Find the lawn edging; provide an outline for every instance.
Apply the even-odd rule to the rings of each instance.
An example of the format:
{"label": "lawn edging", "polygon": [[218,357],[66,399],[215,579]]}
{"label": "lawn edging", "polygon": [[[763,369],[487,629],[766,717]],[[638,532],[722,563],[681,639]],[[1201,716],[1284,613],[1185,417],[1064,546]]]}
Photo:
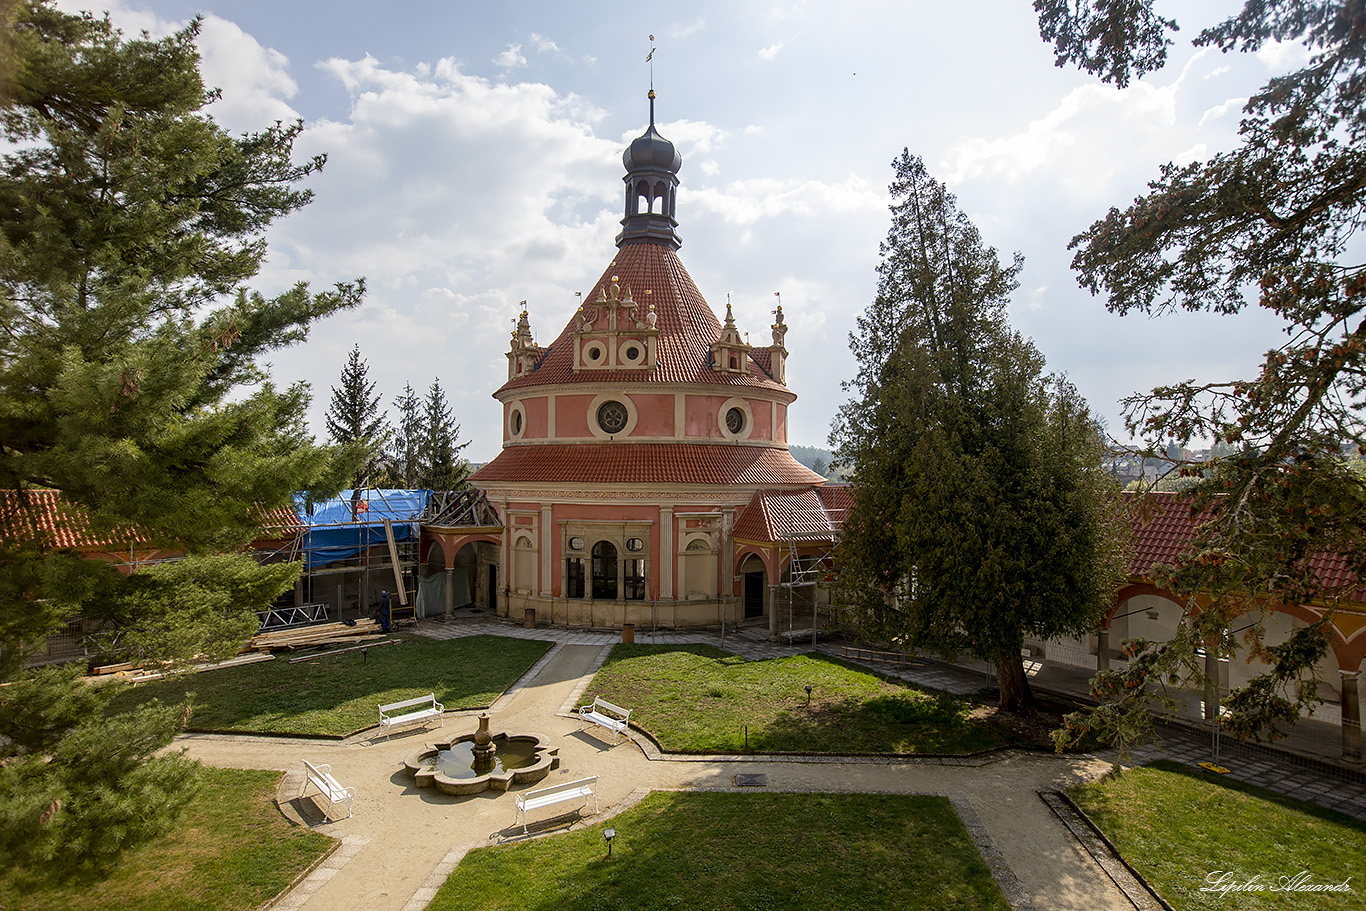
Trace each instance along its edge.
{"label": "lawn edging", "polygon": [[332,843],[327,850],[323,853],[311,864],[297,875],[292,881],[273,897],[267,900],[257,907],[254,911],[269,911],[280,903],[295,889],[335,854],[342,847],[342,839],[329,835],[327,836],[332,839]]}
{"label": "lawn edging", "polygon": [[[742,753],[728,753],[697,751],[667,751],[650,732],[631,721],[628,725],[630,731],[641,736],[630,738],[641,748],[648,761],[691,761],[840,762],[852,760],[883,763],[913,763],[980,766],[1005,758],[1003,754],[1014,752],[1038,755],[1043,754],[1053,755],[1053,751],[1040,745],[1021,744],[1015,745],[1008,744],[968,753],[815,752],[795,751]],[[566,713],[562,717],[578,719],[577,713]]]}
{"label": "lawn edging", "polygon": [[[1041,799],[1057,812],[1057,808],[1052,805],[1048,798],[1055,798],[1062,802],[1075,817],[1082,822],[1104,847],[1112,859],[1117,860],[1147,894],[1153,900],[1165,911],[1177,911],[1141,872],[1127,860],[1118,847],[1108,837],[1099,826],[1066,792],[1059,790],[1038,791]],[[1112,882],[1138,906],[1142,907],[1129,893],[1127,886],[1111,876]],[[1089,853],[1095,854],[1091,847],[1083,841],[1082,846]],[[1099,864],[1102,858],[1096,858]]]}

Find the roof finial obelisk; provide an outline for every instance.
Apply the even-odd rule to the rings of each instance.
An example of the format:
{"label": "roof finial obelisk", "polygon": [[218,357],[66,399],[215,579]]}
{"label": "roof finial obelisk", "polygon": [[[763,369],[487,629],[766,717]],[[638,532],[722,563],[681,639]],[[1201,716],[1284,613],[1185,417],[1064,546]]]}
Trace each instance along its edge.
{"label": "roof finial obelisk", "polygon": [[651,44],[650,51],[646,58],[646,62],[650,64],[649,73],[650,97],[653,98],[653,68],[652,61],[656,49],[654,45],[655,37],[652,33],[648,37]]}

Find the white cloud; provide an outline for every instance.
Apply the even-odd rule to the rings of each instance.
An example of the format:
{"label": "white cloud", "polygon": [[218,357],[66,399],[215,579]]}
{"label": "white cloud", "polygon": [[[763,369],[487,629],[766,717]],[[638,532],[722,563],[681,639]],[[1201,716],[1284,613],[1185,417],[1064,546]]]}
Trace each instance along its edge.
{"label": "white cloud", "polygon": [[[683,120],[657,124],[659,132],[673,142],[683,155],[708,154],[724,146],[728,137],[727,132],[717,126],[704,122]],[[628,143],[639,134],[633,130],[622,136],[624,143]]]}
{"label": "white cloud", "polygon": [[958,186],[976,179],[996,179],[1018,187],[1026,178],[1035,182],[1045,173],[1071,193],[1088,198],[1100,198],[1111,192],[1111,185],[1137,161],[1148,159],[1155,163],[1170,158],[1174,137],[1195,140],[1195,132],[1216,121],[1225,106],[1238,103],[1236,99],[1205,112],[1207,116],[1193,129],[1184,125],[1179,112],[1188,99],[1188,89],[1199,80],[1209,52],[1208,47],[1192,56],[1176,79],[1165,85],[1145,81],[1133,84],[1121,91],[1095,84],[1080,85],[1063,96],[1053,108],[1018,132],[991,138],[973,137],[962,139],[947,150],[936,171],[949,186]]}
{"label": "white cloud", "polygon": [[758,50],[758,56],[764,60],[773,60],[784,46],[781,41]]}
{"label": "white cloud", "polygon": [[1305,45],[1297,42],[1282,42],[1270,40],[1261,47],[1255,55],[1269,70],[1279,73],[1303,66],[1308,63],[1311,53]]}
{"label": "white cloud", "polygon": [[289,60],[279,51],[264,47],[253,37],[245,33],[234,23],[211,15],[205,17],[198,42],[202,60],[201,73],[206,84],[222,90],[222,98],[210,108],[214,119],[230,130],[241,131],[259,128],[261,124],[278,120],[288,122],[298,119],[299,115],[286,100],[296,96],[298,86],[288,72]]}
{"label": "white cloud", "polygon": [[515,69],[527,66],[527,58],[520,53],[522,45],[518,43],[509,43],[506,49],[492,60],[495,65],[503,69]]}
{"label": "white cloud", "polygon": [[1224,117],[1231,112],[1239,113],[1248,100],[1245,96],[1241,98],[1230,98],[1221,104],[1204,111],[1197,128],[1203,128],[1209,121]]}
{"label": "white cloud", "polygon": [[669,34],[672,38],[685,39],[703,30],[706,26],[706,19],[700,19],[691,24],[674,24],[670,27]]}
{"label": "white cloud", "polygon": [[835,184],[814,180],[782,180],[762,178],[732,182],[721,187],[681,188],[680,197],[688,206],[717,213],[729,224],[748,225],[762,219],[784,215],[815,216],[833,212],[884,211],[887,201],[885,191],[878,185],[859,176],[851,176]]}
{"label": "white cloud", "polygon": [[538,33],[532,33],[530,39],[533,45],[539,53],[559,53],[560,49],[554,41],[546,38]]}
{"label": "white cloud", "polygon": [[950,187],[972,179],[991,176],[1014,183],[1038,170],[1060,166],[1060,159],[1086,163],[1085,169],[1093,178],[1107,175],[1106,155],[1096,156],[1097,147],[1113,141],[1132,142],[1135,132],[1169,128],[1175,119],[1174,87],[1158,88],[1139,82],[1120,92],[1103,86],[1089,85],[1073,89],[1045,116],[1033,121],[1021,132],[989,139],[977,137],[965,139],[948,149],[941,171]]}

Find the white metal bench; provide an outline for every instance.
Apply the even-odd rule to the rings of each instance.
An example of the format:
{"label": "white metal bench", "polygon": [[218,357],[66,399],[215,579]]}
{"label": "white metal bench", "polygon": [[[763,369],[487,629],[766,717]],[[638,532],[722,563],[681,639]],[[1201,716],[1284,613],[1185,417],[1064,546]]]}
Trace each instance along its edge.
{"label": "white metal bench", "polygon": [[526,813],[531,810],[583,798],[585,808],[587,798],[591,796],[594,801],[594,816],[599,812],[597,797],[595,787],[598,777],[594,776],[515,795],[517,814],[514,825],[519,818],[523,826],[524,834],[528,833]]}
{"label": "white metal bench", "polygon": [[379,722],[381,730],[387,736],[393,728],[416,723],[426,723],[429,719],[436,718],[444,722],[443,716],[444,706],[435,700],[434,693],[430,695],[379,706]]}
{"label": "white metal bench", "polygon": [[625,738],[631,711],[597,697],[592,704],[579,707],[578,712],[581,722],[581,731],[584,723],[589,722],[613,731],[613,744],[617,743],[615,735],[620,734]]}
{"label": "white metal bench", "polygon": [[303,760],[307,776],[301,798],[307,794],[309,783],[315,785],[323,797],[327,799],[328,805],[324,814],[330,821],[332,808],[339,804],[345,804],[347,811],[347,818],[351,815],[355,788],[342,786],[331,774],[329,763],[315,766],[307,760]]}

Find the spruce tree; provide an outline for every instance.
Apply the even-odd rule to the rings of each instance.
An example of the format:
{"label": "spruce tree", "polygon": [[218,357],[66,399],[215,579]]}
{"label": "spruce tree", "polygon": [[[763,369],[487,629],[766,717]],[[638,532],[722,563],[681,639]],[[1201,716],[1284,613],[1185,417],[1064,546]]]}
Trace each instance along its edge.
{"label": "spruce tree", "polygon": [[356,474],[353,487],[363,487],[366,473],[377,464],[389,432],[386,417],[380,406],[380,396],[374,392],[375,383],[368,379],[368,365],[361,356],[359,345],[355,344],[341,373],[340,386],[331,387],[332,396],[325,420],[327,431],[333,442],[340,444],[354,444],[365,448],[371,455],[366,471]]}
{"label": "spruce tree", "polygon": [[434,379],[423,403],[419,486],[439,490],[456,490],[462,488],[470,472],[468,464],[458,455],[469,443],[458,443],[460,424],[452,424],[452,414],[438,379]]}
{"label": "spruce tree", "polygon": [[1032,703],[1020,652],[1025,638],[1084,634],[1094,627],[1113,597],[1119,576],[1122,532],[1113,482],[1102,468],[1105,440],[1077,391],[1062,379],[1043,374],[1044,359],[1031,343],[1009,327],[1004,310],[1023,261],[1005,266],[918,158],[904,152],[894,164],[892,226],[881,250],[878,294],[849,340],[859,365],[859,375],[845,386],[855,394],[840,410],[831,439],[855,497],[837,553],[840,596],[870,636],[902,645],[968,653],[996,665],[1002,710],[1021,711]]}
{"label": "spruce tree", "polygon": [[[305,205],[310,195],[297,184],[324,161],[292,159],[298,123],[234,137],[213,123],[204,106],[216,96],[201,83],[195,46],[198,22],[164,39],[125,39],[105,19],[61,13],[45,0],[20,0],[0,24],[9,78],[0,95],[0,134],[7,144],[0,162],[0,487],[9,492],[0,511],[0,683],[0,752],[0,862],[58,871],[99,864],[165,826],[193,778],[193,768],[177,754],[160,752],[185,718],[185,707],[153,707],[108,719],[101,708],[114,690],[83,685],[74,672],[24,670],[47,635],[74,616],[119,626],[109,658],[127,656],[173,668],[176,661],[233,654],[254,625],[254,609],[289,587],[296,569],[260,566],[239,552],[262,531],[269,509],[292,506],[295,491],[334,492],[354,470],[356,452],[316,446],[302,430],[307,387],[276,388],[260,366],[264,355],[303,340],[312,322],[360,301],[360,282],[317,295],[301,285],[270,299],[249,288],[265,254],[264,233],[273,220]],[[25,507],[34,488],[56,488],[94,536],[187,555],[176,567],[125,575],[106,563],[81,559],[26,522]]]}
{"label": "spruce tree", "polygon": [[394,486],[405,489],[417,487],[420,470],[420,455],[422,447],[423,421],[423,403],[417,396],[410,383],[405,383],[403,393],[393,402],[396,414],[395,432],[388,452]]}

